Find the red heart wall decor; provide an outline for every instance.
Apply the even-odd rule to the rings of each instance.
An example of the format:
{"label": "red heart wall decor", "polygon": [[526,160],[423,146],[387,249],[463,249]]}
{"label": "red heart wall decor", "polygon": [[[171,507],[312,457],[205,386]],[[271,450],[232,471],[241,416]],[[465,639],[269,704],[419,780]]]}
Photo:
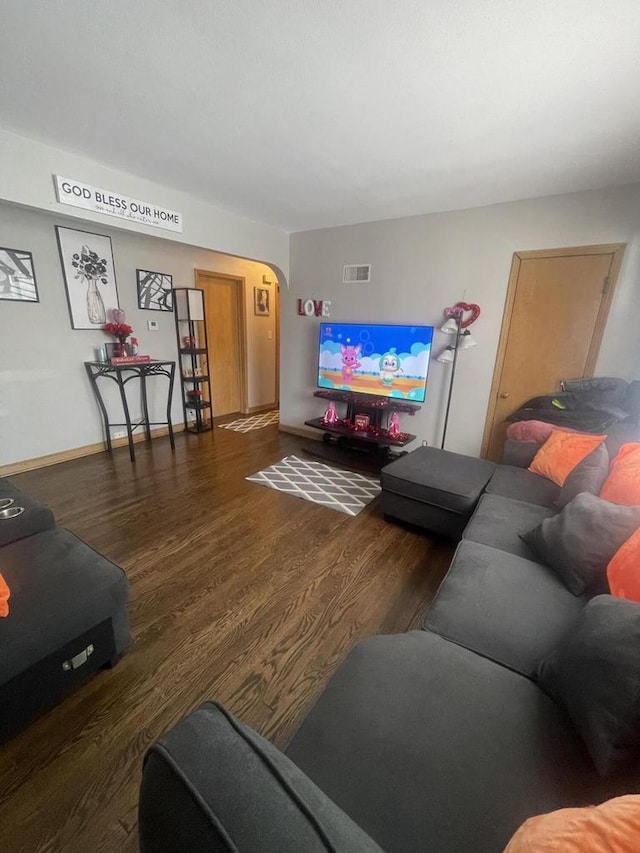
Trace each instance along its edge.
{"label": "red heart wall decor", "polygon": [[447,318],[451,317],[464,316],[464,312],[470,312],[470,315],[460,323],[461,328],[466,328],[476,321],[480,315],[481,311],[480,306],[474,303],[459,302],[450,308],[445,308],[444,314]]}

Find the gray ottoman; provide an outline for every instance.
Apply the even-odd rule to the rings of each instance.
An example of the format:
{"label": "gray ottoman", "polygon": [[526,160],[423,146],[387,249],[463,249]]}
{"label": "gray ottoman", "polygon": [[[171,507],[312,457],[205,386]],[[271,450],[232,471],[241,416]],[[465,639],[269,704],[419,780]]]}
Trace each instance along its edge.
{"label": "gray ottoman", "polygon": [[56,527],[0,547],[0,566],[11,591],[9,616],[0,620],[0,742],[6,741],[38,714],[50,708],[88,677],[103,667],[113,665],[124,652],[131,640],[127,608],[129,585],[123,570],[95,551],[69,531]]}
{"label": "gray ottoman", "polygon": [[476,505],[483,490],[496,468],[496,463],[431,447],[421,447],[387,466],[381,471],[382,509],[385,515],[420,527],[428,531],[456,539],[460,537]]}

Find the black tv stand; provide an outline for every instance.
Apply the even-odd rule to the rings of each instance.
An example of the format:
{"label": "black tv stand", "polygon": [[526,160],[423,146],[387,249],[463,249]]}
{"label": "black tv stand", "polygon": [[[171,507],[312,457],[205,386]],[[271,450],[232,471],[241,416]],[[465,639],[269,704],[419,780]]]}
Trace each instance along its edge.
{"label": "black tv stand", "polygon": [[[347,407],[346,416],[333,423],[326,423],[322,417],[305,421],[306,425],[323,431],[322,444],[315,442],[303,448],[305,452],[329,462],[370,474],[378,475],[380,469],[402,453],[393,453],[391,448],[401,448],[415,440],[416,436],[409,433],[401,433],[396,436],[391,435],[383,424],[383,416],[396,412],[414,415],[421,407],[403,399],[364,395],[341,390],[323,390],[314,391],[314,396],[324,400],[345,403]],[[355,419],[356,414],[365,414],[369,416],[368,428],[357,429]]]}

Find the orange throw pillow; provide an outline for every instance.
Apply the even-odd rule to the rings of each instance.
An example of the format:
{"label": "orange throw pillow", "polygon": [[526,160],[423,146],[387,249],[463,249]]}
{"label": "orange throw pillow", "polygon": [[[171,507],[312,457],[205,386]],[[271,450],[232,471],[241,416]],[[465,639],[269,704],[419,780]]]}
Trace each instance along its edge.
{"label": "orange throw pillow", "polygon": [[10,596],[10,590],[2,574],[0,574],[0,617],[5,617],[9,615],[9,609],[8,600]]}
{"label": "orange throw pillow", "polygon": [[554,429],[549,437],[536,454],[528,470],[552,481],[561,487],[571,471],[588,455],[606,439],[605,435],[592,435],[580,433],[569,433]]}
{"label": "orange throw pillow", "polygon": [[588,853],[638,853],[640,834],[640,795],[626,795],[608,801],[600,805],[583,808],[568,808],[530,818],[518,830],[505,849],[504,853]]}
{"label": "orange throw pillow", "polygon": [[602,488],[599,496],[614,503],[632,506],[640,505],[640,443],[629,443],[623,445],[611,464],[609,475]]}
{"label": "orange throw pillow", "polygon": [[611,593],[616,596],[640,603],[640,527],[619,549],[610,561],[607,567],[607,577]]}

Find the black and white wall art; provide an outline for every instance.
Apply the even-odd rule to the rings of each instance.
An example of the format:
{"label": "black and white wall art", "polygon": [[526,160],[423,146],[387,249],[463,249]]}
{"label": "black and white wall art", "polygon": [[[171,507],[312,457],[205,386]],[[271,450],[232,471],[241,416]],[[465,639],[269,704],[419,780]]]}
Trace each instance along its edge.
{"label": "black and white wall art", "polygon": [[108,236],[57,226],[56,231],[70,314],[73,329],[94,329],[99,328],[111,319],[111,311],[119,307],[111,240]]}
{"label": "black and white wall art", "polygon": [[173,311],[172,275],[147,270],[137,269],[138,305],[140,309],[166,311]]}
{"label": "black and white wall art", "polygon": [[39,300],[32,255],[26,251],[0,247],[0,300],[8,300],[30,302],[38,302]]}

